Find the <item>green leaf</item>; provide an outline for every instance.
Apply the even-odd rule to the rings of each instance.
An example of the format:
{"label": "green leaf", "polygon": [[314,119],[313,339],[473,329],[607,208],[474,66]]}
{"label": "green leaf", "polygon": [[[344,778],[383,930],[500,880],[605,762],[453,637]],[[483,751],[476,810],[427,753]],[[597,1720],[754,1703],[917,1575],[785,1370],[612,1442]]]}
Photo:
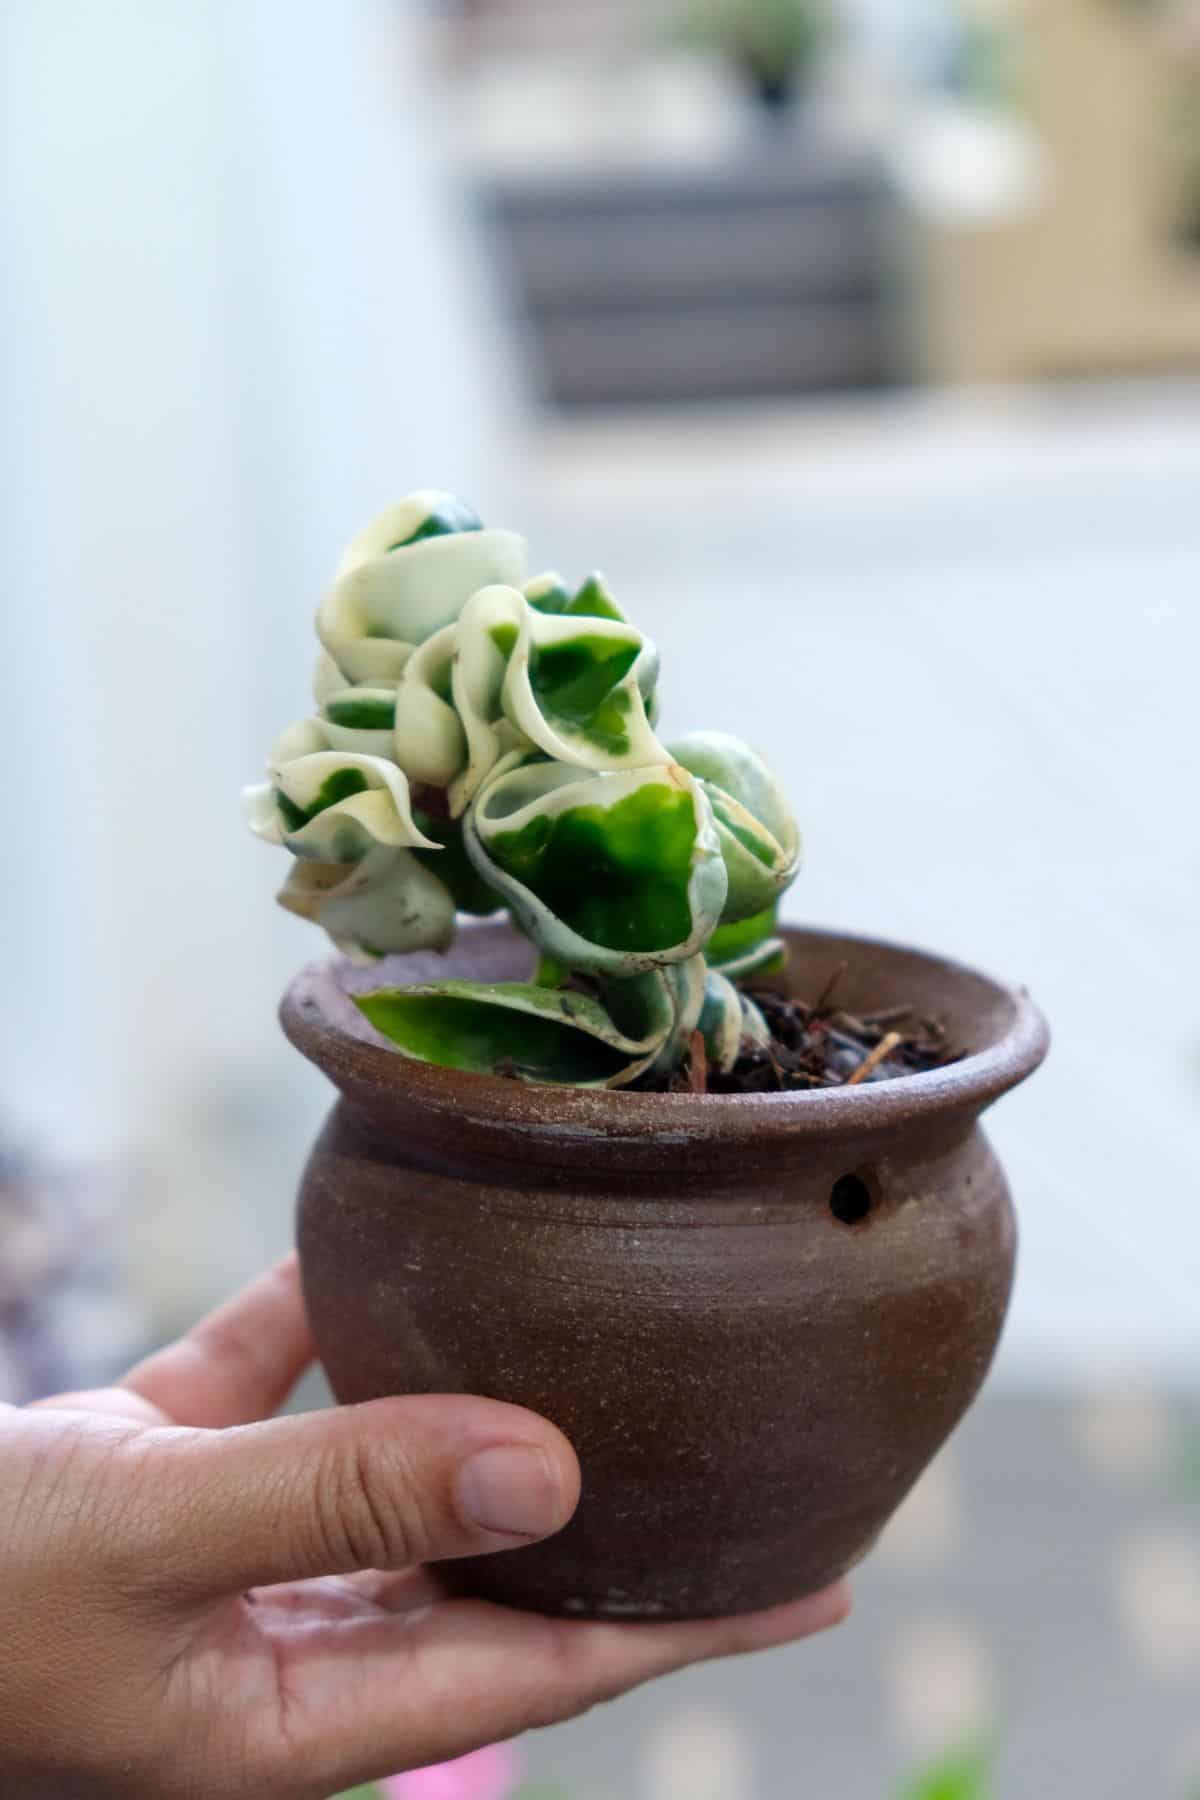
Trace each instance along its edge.
{"label": "green leaf", "polygon": [[766,910],[795,878],[799,865],[800,839],[795,820],[774,777],[759,757],[738,739],[722,733],[698,732],[670,746],[671,754],[701,782],[712,808],[728,875],[728,893],[721,925],[735,924]]}
{"label": "green leaf", "polygon": [[487,786],[468,818],[467,845],[476,867],[502,892],[541,951],[574,967],[632,972],[635,967],[686,960],[700,949],[714,926],[724,899],[725,877],[709,809],[696,783],[681,770],[656,769],[583,776],[557,763],[531,763],[500,776]]}
{"label": "green leaf", "polygon": [[706,946],[706,956],[710,965],[735,984],[762,975],[777,973],[787,964],[786,942],[775,934],[778,908],[776,904],[744,920],[719,926]]}
{"label": "green leaf", "polygon": [[773,870],[777,860],[778,848],[768,832],[743,809],[738,807],[720,790],[708,783],[707,791],[718,826],[725,832],[731,834],[746,851],[768,871]]}
{"label": "green leaf", "polygon": [[673,1011],[673,1024],[651,1068],[655,1075],[669,1074],[681,1066],[690,1055],[693,1035],[699,1026],[706,993],[707,971],[703,955],[698,954],[686,960],[670,964],[662,972],[666,980]]}
{"label": "green leaf", "polygon": [[468,504],[447,493],[430,500],[424,515],[412,530],[387,547],[389,553],[433,537],[481,531],[484,522]]}
{"label": "green leaf", "polygon": [[573,596],[560,574],[547,573],[527,583],[523,591],[530,605],[540,613],[555,616],[598,617],[621,623],[625,623],[625,615],[613,597],[602,575],[596,572],[588,576]]}
{"label": "green leaf", "polygon": [[525,541],[511,533],[480,528],[477,519],[451,497],[426,489],[384,510],[350,545],[339,568],[335,585],[318,610],[317,629],[323,646],[352,687],[399,680],[412,649],[457,620],[469,598],[482,589],[496,583],[519,587],[525,576]]}
{"label": "green leaf", "polygon": [[776,975],[783,971],[787,965],[788,955],[785,939],[776,937],[764,940],[749,950],[720,964],[719,972],[736,985],[756,978]]}
{"label": "green leaf", "polygon": [[721,924],[713,934],[705,950],[709,963],[719,967],[753,949],[776,932],[778,905],[774,904],[756,914],[731,924]]}
{"label": "green leaf", "polygon": [[992,1758],[988,1752],[981,1750],[970,1750],[952,1754],[913,1776],[903,1791],[903,1800],[990,1800],[992,1789],[990,1777]]}
{"label": "green leaf", "polygon": [[523,591],[530,605],[540,612],[550,615],[560,615],[566,612],[571,603],[571,595],[562,577],[555,573],[548,573],[527,583]]}
{"label": "green leaf", "polygon": [[563,610],[569,615],[599,617],[623,623],[626,616],[613,597],[602,575],[596,572],[588,576]]}
{"label": "green leaf", "polygon": [[408,784],[404,774],[387,757],[323,750],[287,757],[290,745],[307,741],[309,726],[319,732],[319,721],[309,721],[304,728],[285,734],[280,746],[286,755],[273,763],[271,784],[246,791],[245,802],[251,829],[268,841],[285,844],[295,855],[321,863],[357,863],[376,843],[396,848],[433,847],[417,827],[412,816]]}
{"label": "green leaf", "polygon": [[406,666],[396,693],[394,757],[411,781],[443,789],[463,770],[468,754],[465,732],[452,699],[453,670],[458,647],[459,627],[453,623],[431,637],[416,650]]}
{"label": "green leaf", "polygon": [[344,695],[328,701],[323,713],[331,723],[351,730],[390,731],[394,725],[396,698],[394,690],[347,690]]}
{"label": "green leaf", "polygon": [[437,818],[417,809],[414,817],[421,831],[441,847],[435,851],[418,850],[413,852],[414,858],[443,883],[452,896],[457,910],[472,916],[487,916],[499,910],[504,904],[501,896],[483,880],[468,856],[465,846],[461,821]]}
{"label": "green leaf", "polygon": [[319,720],[313,722],[321,734],[321,743],[310,746],[349,754],[380,757],[394,762],[394,731],[397,696],[396,686],[346,688],[340,678],[337,690],[326,694]]}
{"label": "green leaf", "polygon": [[543,715],[554,725],[565,725],[618,757],[627,754],[630,746],[628,720],[631,709],[631,698],[619,685],[635,663],[641,648],[640,639],[622,641],[595,636],[582,635],[532,652],[528,674],[533,692]]}
{"label": "green leaf", "polygon": [[511,587],[489,586],[470,598],[459,620],[452,672],[452,699],[465,738],[466,764],[447,789],[449,808],[453,817],[461,817],[500,762],[517,748],[530,748],[528,741],[504,713],[503,696],[509,662],[520,638],[529,607],[521,594]]}
{"label": "green leaf", "polygon": [[589,620],[542,615],[523,601],[524,615],[517,618],[521,632],[509,658],[502,690],[503,710],[514,727],[547,756],[597,770],[665,765],[670,759],[648,722],[643,682],[652,684],[658,662],[653,646],[629,626],[602,617]]}
{"label": "green leaf", "polygon": [[343,767],[334,770],[321,784],[310,804],[303,806],[296,804],[281,790],[276,790],[280,809],[290,829],[297,831],[329,808],[353,796],[367,791],[368,785],[365,775],[357,768]]}
{"label": "green leaf", "polygon": [[277,897],[282,907],[320,926],[340,950],[359,960],[421,949],[446,949],[454,939],[456,906],[448,887],[437,877],[432,855],[427,864],[410,850],[377,846],[356,864],[349,866],[297,860]]}
{"label": "green leaf", "polygon": [[387,989],[355,996],[356,1003],[374,1027],[412,1059],[476,1073],[509,1075],[534,1082],[606,1087],[626,1084],[652,1060],[671,1025],[671,1007],[663,977],[653,973],[632,981],[613,983],[602,1002],[585,995],[523,983],[449,982],[405,989]]}

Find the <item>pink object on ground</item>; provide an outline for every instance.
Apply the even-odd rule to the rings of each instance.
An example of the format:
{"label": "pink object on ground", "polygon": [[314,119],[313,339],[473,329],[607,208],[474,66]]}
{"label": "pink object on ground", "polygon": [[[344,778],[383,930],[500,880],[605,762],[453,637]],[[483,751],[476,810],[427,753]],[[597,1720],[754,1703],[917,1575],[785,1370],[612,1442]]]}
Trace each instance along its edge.
{"label": "pink object on ground", "polygon": [[511,1744],[500,1744],[476,1752],[455,1761],[392,1777],[379,1784],[388,1800],[509,1800],[520,1780],[522,1771],[517,1753]]}

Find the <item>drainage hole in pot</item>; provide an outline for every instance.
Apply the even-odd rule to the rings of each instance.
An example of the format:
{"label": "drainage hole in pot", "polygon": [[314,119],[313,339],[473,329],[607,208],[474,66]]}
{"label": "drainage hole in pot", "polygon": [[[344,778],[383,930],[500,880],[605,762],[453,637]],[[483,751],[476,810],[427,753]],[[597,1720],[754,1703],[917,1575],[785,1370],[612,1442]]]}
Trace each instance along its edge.
{"label": "drainage hole in pot", "polygon": [[859,1176],[851,1174],[839,1178],[834,1185],[830,1197],[830,1208],[835,1218],[845,1225],[855,1225],[864,1220],[871,1210],[872,1198],[866,1182]]}

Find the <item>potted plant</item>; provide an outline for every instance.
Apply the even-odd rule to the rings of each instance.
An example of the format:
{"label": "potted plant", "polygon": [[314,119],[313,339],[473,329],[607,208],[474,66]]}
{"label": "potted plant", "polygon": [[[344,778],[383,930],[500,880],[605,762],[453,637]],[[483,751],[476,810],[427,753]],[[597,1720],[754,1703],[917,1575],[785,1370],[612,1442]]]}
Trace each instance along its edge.
{"label": "potted plant", "polygon": [[311,1157],[300,1196],[299,1241],[310,1318],[336,1396],[351,1402],[398,1392],[471,1391],[531,1406],[567,1431],[582,1459],[585,1495],[571,1526],[547,1544],[445,1568],[456,1589],[567,1615],[665,1619],[753,1609],[823,1587],[859,1559],[975,1395],[996,1346],[1011,1284],[1015,1226],[1003,1175],[977,1124],[984,1108],[1031,1072],[1045,1053],[1046,1029],[1028,997],[933,955],[829,932],[776,927],[777,903],[799,868],[800,833],[778,784],[751,749],[721,733],[664,742],[657,731],[658,654],[596,575],[574,589],[553,574],[526,581],[525,545],[446,495],[425,491],[392,506],[351,545],[320,613],[315,715],[284,733],[247,805],[254,830],[294,855],[281,903],[324,928],[342,954],[297,978],[282,1008],[285,1031],[342,1095]]}
{"label": "potted plant", "polygon": [[822,0],[693,0],[686,29],[691,41],[717,49],[729,59],[765,111],[775,118],[789,112],[805,89],[828,36],[831,24],[829,8]]}

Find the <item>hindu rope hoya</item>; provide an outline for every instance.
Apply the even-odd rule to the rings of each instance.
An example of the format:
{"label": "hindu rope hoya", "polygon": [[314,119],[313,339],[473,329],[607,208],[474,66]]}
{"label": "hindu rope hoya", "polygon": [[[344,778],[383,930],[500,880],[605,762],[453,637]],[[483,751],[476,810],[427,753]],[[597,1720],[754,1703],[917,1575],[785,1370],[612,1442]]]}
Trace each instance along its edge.
{"label": "hindu rope hoya", "polygon": [[685,1061],[698,1031],[714,1066],[731,1070],[746,1040],[766,1042],[767,1025],[740,983],[779,965],[784,948],[775,928],[780,897],[798,872],[801,839],[792,812],[766,764],[739,739],[714,730],[663,742],[658,731],[659,653],[629,620],[598,573],[573,587],[554,572],[529,579],[524,539],[486,526],[470,507],[448,493],[424,489],[387,508],[349,545],[316,619],[320,642],[311,715],[283,732],[269,758],[266,781],[245,794],[250,828],[294,859],[279,902],[322,927],[339,949],[358,962],[451,945],[459,917],[506,911],[531,944],[531,978],[523,982],[445,981],[359,993],[355,1000],[375,1028],[412,1059],[539,1082],[615,1088],[668,1074]]}

